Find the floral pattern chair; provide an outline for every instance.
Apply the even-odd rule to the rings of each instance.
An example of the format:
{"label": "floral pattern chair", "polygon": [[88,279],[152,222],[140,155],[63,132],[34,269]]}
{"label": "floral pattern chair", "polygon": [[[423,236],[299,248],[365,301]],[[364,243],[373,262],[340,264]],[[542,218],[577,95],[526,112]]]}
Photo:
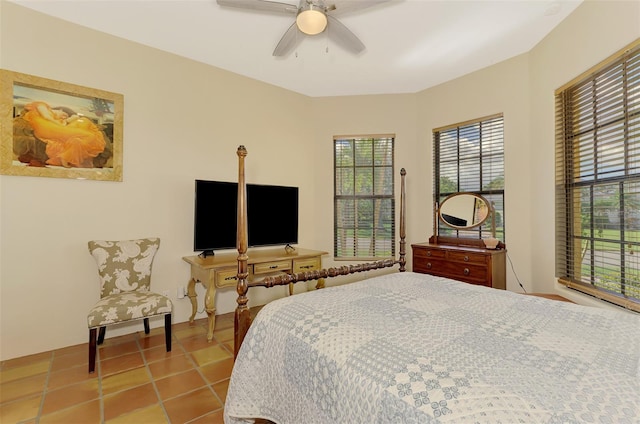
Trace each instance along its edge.
{"label": "floral pattern chair", "polygon": [[97,345],[103,344],[107,325],[140,319],[144,320],[145,333],[149,335],[149,317],[164,315],[166,348],[167,352],[171,351],[171,324],[172,304],[169,298],[150,291],[151,270],[153,261],[160,244],[159,238],[118,241],[92,241],[88,243],[89,251],[96,261],[100,278],[100,299],[90,311],[87,318],[89,330],[89,374],[95,371],[96,351],[96,335],[99,329]]}

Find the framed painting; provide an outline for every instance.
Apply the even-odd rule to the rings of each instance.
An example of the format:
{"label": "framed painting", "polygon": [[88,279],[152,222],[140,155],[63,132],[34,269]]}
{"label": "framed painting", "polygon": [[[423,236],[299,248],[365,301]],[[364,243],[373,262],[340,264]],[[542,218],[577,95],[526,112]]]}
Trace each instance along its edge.
{"label": "framed painting", "polygon": [[34,176],[111,181],[122,181],[122,167],[123,95],[6,70],[0,70],[0,173],[8,175]]}

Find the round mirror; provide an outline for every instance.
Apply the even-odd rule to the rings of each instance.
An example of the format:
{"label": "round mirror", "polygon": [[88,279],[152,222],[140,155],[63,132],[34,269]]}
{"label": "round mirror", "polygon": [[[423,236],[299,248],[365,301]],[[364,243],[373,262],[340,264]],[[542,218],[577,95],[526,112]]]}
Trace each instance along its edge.
{"label": "round mirror", "polygon": [[491,215],[491,205],[483,196],[472,193],[456,193],[447,197],[442,201],[438,210],[438,214],[441,221],[450,226],[457,229],[467,229],[477,227],[483,224]]}

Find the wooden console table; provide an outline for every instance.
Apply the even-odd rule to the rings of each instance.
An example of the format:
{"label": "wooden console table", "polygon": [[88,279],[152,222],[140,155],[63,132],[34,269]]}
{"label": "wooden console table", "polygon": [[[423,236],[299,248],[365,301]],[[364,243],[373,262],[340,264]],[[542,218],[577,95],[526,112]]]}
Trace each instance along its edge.
{"label": "wooden console table", "polygon": [[[187,295],[190,299],[192,306],[192,314],[189,321],[193,323],[197,310],[197,297],[195,289],[196,283],[201,283],[206,289],[204,304],[208,317],[208,327],[207,340],[212,341],[215,324],[215,298],[217,289],[228,287],[237,287],[237,252],[231,253],[222,253],[204,258],[197,255],[183,257],[183,260],[191,265],[191,276],[187,288]],[[280,273],[296,273],[321,269],[321,257],[329,253],[327,252],[299,248],[288,254],[283,247],[275,249],[248,251],[248,277],[249,281]],[[322,279],[317,282],[316,288],[325,287]],[[289,293],[293,294],[293,287],[290,283]]]}

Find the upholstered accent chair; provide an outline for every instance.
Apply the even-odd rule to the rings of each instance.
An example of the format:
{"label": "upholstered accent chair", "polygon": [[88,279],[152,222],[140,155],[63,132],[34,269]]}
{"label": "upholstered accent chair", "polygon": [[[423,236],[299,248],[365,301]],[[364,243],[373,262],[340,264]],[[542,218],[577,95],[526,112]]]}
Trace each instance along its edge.
{"label": "upholstered accent chair", "polygon": [[145,332],[149,334],[149,317],[164,315],[166,348],[167,352],[171,351],[171,324],[172,304],[169,298],[150,291],[151,271],[153,260],[160,244],[158,237],[145,239],[118,241],[92,241],[88,243],[89,250],[97,263],[100,280],[100,299],[90,311],[87,318],[89,330],[89,373],[95,372],[96,344],[103,344],[107,325],[143,319]]}

